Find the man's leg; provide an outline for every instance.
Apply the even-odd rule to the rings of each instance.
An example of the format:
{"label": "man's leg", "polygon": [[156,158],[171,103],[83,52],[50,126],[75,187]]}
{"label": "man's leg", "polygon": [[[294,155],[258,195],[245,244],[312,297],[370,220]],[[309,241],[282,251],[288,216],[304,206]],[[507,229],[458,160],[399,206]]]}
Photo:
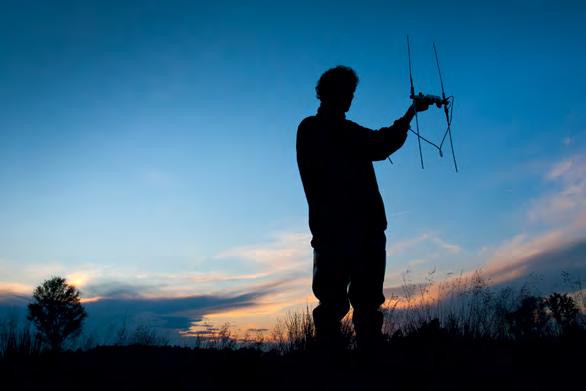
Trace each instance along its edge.
{"label": "man's leg", "polygon": [[319,301],[319,305],[313,310],[313,315],[318,343],[323,347],[328,348],[339,348],[343,343],[343,337],[340,328],[340,323],[342,319],[348,312],[350,307],[347,293],[349,277],[348,263],[338,254],[322,251],[314,250],[314,263],[312,288],[315,295]]}
{"label": "man's leg", "polygon": [[368,349],[375,349],[381,345],[383,338],[382,332],[383,316],[380,307],[385,301],[383,287],[386,263],[386,238],[383,231],[369,235],[365,243],[364,251],[353,261],[351,269],[351,280],[349,290],[349,298],[354,310],[353,321],[359,348]]}

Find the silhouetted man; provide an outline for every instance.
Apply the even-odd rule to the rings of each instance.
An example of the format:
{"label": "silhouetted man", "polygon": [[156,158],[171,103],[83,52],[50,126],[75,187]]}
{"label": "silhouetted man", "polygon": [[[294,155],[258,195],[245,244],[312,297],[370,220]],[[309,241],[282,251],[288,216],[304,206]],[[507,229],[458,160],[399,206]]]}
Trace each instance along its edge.
{"label": "silhouetted man", "polygon": [[359,346],[367,349],[382,342],[382,329],[383,317],[380,307],[384,302],[383,287],[386,262],[386,238],[384,232],[387,226],[383,201],[379,192],[372,161],[384,160],[404,144],[411,121],[417,111],[425,111],[431,103],[424,99],[417,99],[415,109],[412,105],[404,115],[389,126],[375,131],[361,126],[345,118],[345,113],[349,110],[358,81],[356,74],[350,67],[338,66],[327,71],[321,76],[316,87],[317,97],[321,103],[316,115],[305,118],[299,125],[297,135],[297,161],[309,208],[309,224],[313,237],[311,243],[314,250],[314,264],[312,289],[319,302],[313,313],[318,341],[322,346],[335,347],[343,344],[339,321],[348,313],[351,303],[354,310],[353,321]]}

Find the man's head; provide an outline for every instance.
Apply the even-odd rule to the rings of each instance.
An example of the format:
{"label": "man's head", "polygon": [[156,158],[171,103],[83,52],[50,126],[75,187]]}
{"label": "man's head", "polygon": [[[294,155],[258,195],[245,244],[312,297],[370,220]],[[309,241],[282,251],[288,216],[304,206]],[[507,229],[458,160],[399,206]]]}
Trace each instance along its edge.
{"label": "man's head", "polygon": [[358,78],[355,72],[351,68],[344,66],[338,66],[328,70],[322,74],[317,84],[316,89],[317,98],[321,101],[322,105],[337,111],[346,112],[349,110],[358,82]]}

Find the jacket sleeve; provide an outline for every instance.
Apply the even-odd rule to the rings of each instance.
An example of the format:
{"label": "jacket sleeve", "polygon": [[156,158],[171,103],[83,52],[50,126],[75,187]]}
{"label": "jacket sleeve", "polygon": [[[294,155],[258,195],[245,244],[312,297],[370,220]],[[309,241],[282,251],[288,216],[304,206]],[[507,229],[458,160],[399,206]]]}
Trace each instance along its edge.
{"label": "jacket sleeve", "polygon": [[405,118],[401,117],[390,126],[374,130],[363,127],[355,123],[351,122],[353,128],[352,132],[358,136],[357,145],[359,149],[359,153],[363,154],[371,160],[376,161],[383,160],[399,149],[405,142],[410,124]]}

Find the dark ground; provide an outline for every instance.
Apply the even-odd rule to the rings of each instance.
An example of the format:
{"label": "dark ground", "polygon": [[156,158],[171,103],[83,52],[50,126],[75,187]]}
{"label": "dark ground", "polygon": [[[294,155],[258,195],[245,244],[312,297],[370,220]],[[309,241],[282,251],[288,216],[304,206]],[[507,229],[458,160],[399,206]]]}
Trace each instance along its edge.
{"label": "dark ground", "polygon": [[584,389],[580,385],[586,365],[584,340],[545,340],[522,342],[505,342],[474,340],[432,340],[403,338],[394,341],[376,358],[353,352],[330,354],[315,352],[298,352],[285,355],[249,349],[231,350],[197,349],[155,346],[105,346],[86,351],[69,352],[32,358],[13,358],[0,361],[0,390],[132,390],[136,389],[189,390],[248,389],[286,390],[293,389],[354,390],[382,389],[391,390],[489,390]]}

